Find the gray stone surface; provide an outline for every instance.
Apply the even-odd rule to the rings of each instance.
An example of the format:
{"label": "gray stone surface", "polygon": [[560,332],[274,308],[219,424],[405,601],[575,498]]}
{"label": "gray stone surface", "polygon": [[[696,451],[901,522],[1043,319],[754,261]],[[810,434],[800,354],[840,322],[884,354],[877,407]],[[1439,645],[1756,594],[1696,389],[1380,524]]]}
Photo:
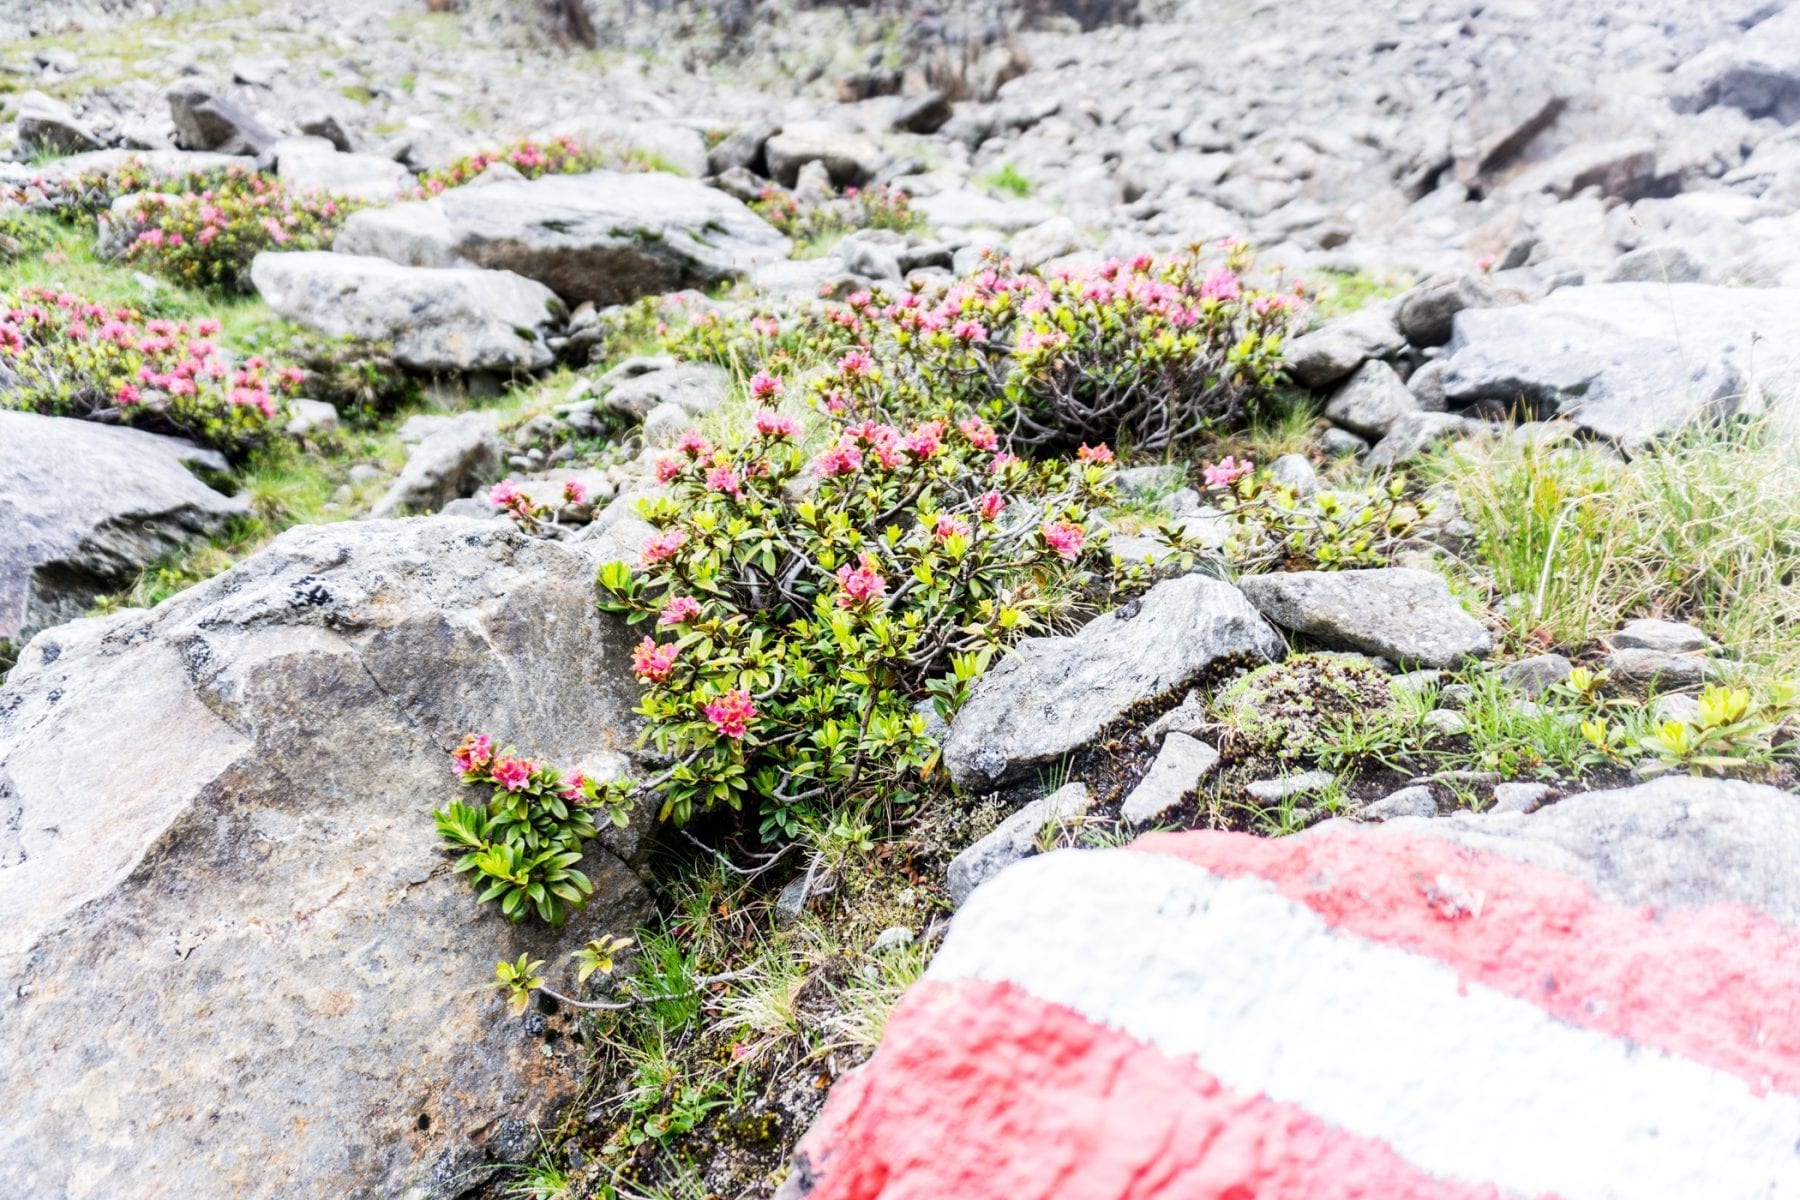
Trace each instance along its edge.
{"label": "gray stone surface", "polygon": [[491,421],[482,413],[472,413],[431,426],[431,431],[413,446],[403,469],[370,512],[376,519],[404,514],[425,515],[436,512],[450,502],[470,495],[501,471],[503,447]]}
{"label": "gray stone surface", "polygon": [[1125,799],[1121,807],[1121,818],[1133,825],[1145,825],[1153,822],[1180,803],[1185,794],[1194,790],[1205,776],[1218,765],[1221,756],[1216,749],[1204,742],[1180,732],[1168,732],[1164,738],[1160,751],[1145,776]]}
{"label": "gray stone surface", "polygon": [[1161,583],[1137,601],[1091,621],[1073,636],[1026,639],[987,672],[957,714],[943,752],[952,779],[965,788],[987,787],[1020,776],[1083,745],[1133,705],[1187,685],[1211,665],[1227,659],[1252,663],[1280,658],[1286,650],[1280,638],[1234,587],[1210,578],[1187,576]]}
{"label": "gray stone surface", "polygon": [[681,363],[669,365],[666,369],[637,373],[621,380],[603,392],[603,403],[611,410],[640,420],[662,405],[672,404],[685,411],[690,418],[712,413],[726,400],[731,377],[724,369],[709,363]]}
{"label": "gray stone surface", "polygon": [[1710,641],[1703,632],[1688,624],[1658,619],[1638,619],[1627,623],[1609,639],[1613,647],[1620,649],[1638,648],[1673,653],[1704,651],[1710,647]]}
{"label": "gray stone surface", "polygon": [[396,362],[426,371],[533,370],[548,366],[555,358],[544,337],[561,318],[562,307],[548,287],[505,271],[408,267],[380,258],[323,252],[257,254],[250,276],[259,294],[276,312],[321,333],[391,343]]}
{"label": "gray stone surface", "polygon": [[1566,680],[1574,668],[1574,663],[1563,655],[1548,653],[1525,658],[1499,668],[1499,675],[1504,682],[1530,699],[1537,699],[1549,691],[1551,687]]}
{"label": "gray stone surface", "polygon": [[507,271],[541,282],[572,304],[589,301],[601,306],[688,288],[704,288],[747,274],[758,265],[784,259],[790,243],[740,201],[691,179],[658,172],[627,173],[600,171],[453,189],[435,199],[351,215],[335,244],[342,251],[388,257],[402,263],[443,266],[465,263]]}
{"label": "gray stone surface", "polygon": [[787,124],[776,134],[767,139],[763,148],[771,176],[786,186],[794,187],[802,167],[811,162],[822,163],[836,187],[861,186],[870,182],[886,160],[886,156],[875,143],[863,135],[820,121],[805,121]]}
{"label": "gray stone surface", "polygon": [[1393,368],[1382,360],[1364,362],[1333,392],[1326,405],[1325,416],[1337,425],[1370,439],[1382,439],[1400,418],[1420,410],[1419,403]]}
{"label": "gray stone surface", "polygon": [[1513,813],[1529,813],[1537,810],[1550,795],[1553,790],[1549,784],[1530,782],[1511,782],[1495,785],[1493,793],[1494,805],[1487,811],[1492,814]]}
{"label": "gray stone surface", "polygon": [[1753,117],[1771,117],[1785,124],[1800,122],[1800,8],[1790,6],[1735,37],[1712,44],[1680,66],[1670,79],[1671,96],[1679,110],[1697,111],[1717,105],[1734,107]]}
{"label": "gray stone surface", "polygon": [[1331,786],[1337,778],[1332,772],[1320,768],[1282,777],[1254,781],[1246,785],[1245,790],[1252,798],[1266,802],[1275,803],[1293,797],[1321,791]]}
{"label": "gray stone surface", "polygon": [[1446,412],[1421,411],[1402,414],[1394,420],[1386,435],[1370,449],[1364,459],[1364,465],[1372,469],[1383,470],[1403,465],[1436,444],[1451,438],[1476,434],[1489,427],[1481,422]]}
{"label": "gray stone surface", "polygon": [[1335,572],[1314,571],[1247,576],[1239,582],[1244,594],[1262,614],[1277,625],[1316,640],[1327,648],[1359,651],[1386,658],[1405,667],[1449,668],[1467,659],[1485,656],[1492,644],[1488,631],[1461,608],[1440,575],[1412,568],[1377,568]]}
{"label": "gray stone surface", "polygon": [[1716,666],[1707,658],[1644,648],[1614,649],[1607,659],[1606,668],[1612,683],[1625,687],[1639,689],[1670,690],[1698,686],[1717,675]]}
{"label": "gray stone surface", "polygon": [[326,138],[307,137],[281,140],[268,151],[275,160],[278,177],[291,189],[345,196],[378,204],[389,203],[416,184],[416,177],[401,164],[382,155],[342,152]]}
{"label": "gray stone surface", "polygon": [[1358,815],[1366,821],[1381,822],[1406,817],[1436,817],[1438,809],[1437,803],[1429,786],[1415,785],[1403,788],[1365,806]]}
{"label": "gray stone surface", "polygon": [[1083,783],[1071,782],[1049,795],[1028,803],[1006,818],[991,832],[955,856],[947,868],[947,885],[954,905],[960,907],[979,886],[1009,866],[1038,852],[1040,837],[1046,830],[1068,825],[1082,817],[1092,806],[1092,797]]}
{"label": "gray stone surface", "polygon": [[1422,347],[1442,345],[1452,337],[1454,315],[1464,309],[1489,307],[1501,302],[1501,292],[1483,276],[1465,273],[1432,277],[1400,296],[1396,303],[1395,323],[1411,345]]}
{"label": "gray stone surface", "polygon": [[1681,776],[1635,786],[1568,797],[1530,814],[1456,814],[1435,820],[1390,822],[1386,829],[1444,837],[1472,849],[1498,853],[1574,876],[1613,903],[1679,909],[1732,901],[1749,906],[1800,929],[1800,799],[1770,786]]}
{"label": "gray stone surface", "polygon": [[19,98],[15,128],[19,147],[30,154],[72,154],[101,149],[101,142],[68,104],[33,89]]}
{"label": "gray stone surface", "polygon": [[597,884],[594,902],[561,933],[506,921],[451,870],[429,811],[459,794],[448,752],[469,729],[486,729],[529,755],[604,776],[635,742],[628,631],[594,609],[591,558],[500,526],[427,519],[295,528],[237,567],[156,607],[48,630],[28,645],[0,701],[0,919],[0,1081],[9,1103],[0,1131],[0,1195],[15,1196],[424,1196],[427,1178],[459,1173],[506,1149],[500,1130],[544,1120],[581,1087],[571,1059],[550,1056],[487,985],[499,957],[547,958],[552,986],[576,987],[565,954],[601,932],[625,932],[648,911],[648,895],[632,869],[648,820],[602,835],[581,864]]}
{"label": "gray stone surface", "polygon": [[1320,388],[1343,379],[1369,358],[1383,358],[1404,348],[1406,342],[1387,307],[1376,305],[1330,322],[1289,342],[1285,354],[1289,375],[1302,386]]}
{"label": "gray stone surface", "polygon": [[0,640],[18,642],[39,629],[82,616],[97,595],[129,587],[145,567],[195,541],[220,532],[231,518],[249,514],[246,501],[221,494],[199,481],[187,464],[223,471],[226,465],[221,456],[187,442],[130,429],[14,411],[0,411],[0,608]]}
{"label": "gray stone surface", "polygon": [[239,155],[259,155],[277,141],[277,136],[238,103],[213,86],[196,80],[188,80],[171,87],[167,93],[170,115],[174,125],[177,145],[183,149]]}

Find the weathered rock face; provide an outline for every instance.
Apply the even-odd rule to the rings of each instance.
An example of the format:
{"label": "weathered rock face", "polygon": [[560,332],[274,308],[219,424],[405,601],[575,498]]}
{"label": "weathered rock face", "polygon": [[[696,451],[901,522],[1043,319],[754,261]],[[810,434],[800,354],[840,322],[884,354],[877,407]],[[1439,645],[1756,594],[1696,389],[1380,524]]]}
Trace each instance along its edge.
{"label": "weathered rock face", "polygon": [[37,91],[30,91],[20,98],[16,128],[19,145],[30,153],[70,154],[98,150],[101,144],[92,131],[85,126],[66,103]]}
{"label": "weathered rock face", "polygon": [[258,254],[252,264],[251,279],[264,301],[284,316],[333,337],[348,335],[392,344],[397,363],[419,370],[535,370],[549,365],[555,358],[544,337],[563,312],[555,294],[537,282],[503,271],[409,267],[385,259],[324,252]]}
{"label": "weathered rock face", "polygon": [[1671,778],[1641,787],[1574,797],[1531,815],[1397,818],[1373,829],[1335,820],[1304,836],[1271,841],[1217,832],[1150,836],[1123,850],[1074,850],[1027,859],[984,884],[960,910],[927,973],[894,1010],[874,1059],[840,1083],[802,1146],[782,1199],[876,1200],[903,1178],[909,1193],[1005,1200],[1023,1196],[1532,1195],[1648,1197],[1788,1195],[1800,1182],[1792,1135],[1800,1119],[1800,1021],[1790,1001],[1800,983],[1800,799],[1768,787]]}
{"label": "weathered rock face", "polygon": [[258,155],[275,143],[278,137],[239,105],[212,87],[195,81],[188,81],[170,89],[167,96],[178,145],[184,149],[240,155]]}
{"label": "weathered rock face", "polygon": [[352,215],[339,236],[337,249],[429,266],[469,264],[510,271],[545,284],[570,303],[620,304],[641,296],[714,285],[745,273],[758,263],[785,258],[789,242],[736,199],[692,180],[662,173],[600,172],[454,189],[438,199]]}
{"label": "weathered rock face", "polygon": [[1522,409],[1531,414],[1567,416],[1578,427],[1632,449],[1693,422],[1715,419],[1763,401],[1779,406],[1800,386],[1800,290],[1783,288],[1750,289],[1660,282],[1602,284],[1560,289],[1535,305],[1459,311],[1441,376],[1444,398],[1454,407],[1481,405],[1498,413]]}
{"label": "weathered rock face", "polygon": [[283,140],[271,148],[280,180],[290,188],[305,192],[323,192],[379,203],[388,202],[416,183],[416,177],[398,162],[380,155],[342,152],[327,139],[319,136]]}
{"label": "weathered rock face", "polygon": [[488,413],[475,412],[446,421],[429,431],[412,450],[399,476],[372,509],[373,517],[399,516],[403,511],[414,515],[436,512],[453,500],[471,496],[478,487],[501,472],[503,447]]}
{"label": "weathered rock face", "polygon": [[0,699],[0,1082],[9,1100],[0,1132],[0,1194],[11,1196],[450,1197],[480,1181],[483,1156],[571,1095],[578,1084],[485,986],[499,957],[531,951],[564,978],[564,951],[642,917],[648,898],[631,868],[645,824],[604,836],[581,864],[597,884],[590,908],[559,935],[531,925],[510,926],[450,870],[429,814],[458,790],[446,753],[469,728],[487,729],[537,758],[605,773],[632,741],[627,635],[594,611],[591,560],[575,550],[486,524],[437,519],[294,529],[238,567],[156,608],[52,629],[29,644]]}
{"label": "weathered rock face", "polygon": [[876,145],[861,135],[821,122],[799,122],[787,126],[765,140],[764,147],[770,174],[783,184],[793,187],[802,167],[811,162],[823,164],[833,183],[840,187],[867,185],[887,159]]}
{"label": "weathered rock face", "polygon": [[223,471],[225,460],[188,442],[132,430],[20,412],[0,411],[0,574],[0,640],[21,641],[39,629],[81,616],[97,595],[130,585],[143,567],[191,542],[221,531],[230,518],[250,512],[243,500],[222,495],[195,478],[187,463]]}
{"label": "weathered rock face", "polygon": [[1133,705],[1187,685],[1210,666],[1233,657],[1258,662],[1280,658],[1286,651],[1281,639],[1233,586],[1192,574],[1159,584],[1137,602],[1093,620],[1071,637],[1027,638],[983,677],[956,716],[944,748],[945,765],[958,785],[969,788],[990,786],[1020,776],[1083,745]]}
{"label": "weathered rock face", "polygon": [[1462,610],[1439,575],[1411,568],[1380,568],[1334,572],[1312,571],[1249,576],[1240,581],[1244,594],[1266,618],[1287,629],[1312,637],[1327,647],[1384,656],[1397,664],[1444,668],[1487,654],[1492,642],[1487,630]]}
{"label": "weathered rock face", "polygon": [[1800,122],[1800,9],[1789,8],[1751,27],[1738,38],[1711,46],[1682,65],[1671,78],[1671,94],[1678,109],[1695,112],[1718,104],[1738,108],[1753,117],[1771,117],[1785,124]]}

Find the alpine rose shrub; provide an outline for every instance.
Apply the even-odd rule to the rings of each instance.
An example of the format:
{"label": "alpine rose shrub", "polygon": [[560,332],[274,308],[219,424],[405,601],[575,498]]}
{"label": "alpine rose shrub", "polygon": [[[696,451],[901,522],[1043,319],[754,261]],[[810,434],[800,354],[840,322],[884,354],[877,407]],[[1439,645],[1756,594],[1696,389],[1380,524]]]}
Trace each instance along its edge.
{"label": "alpine rose shrub", "polygon": [[421,174],[419,185],[409,193],[412,199],[426,199],[469,183],[497,164],[508,166],[529,180],[555,174],[576,174],[603,169],[630,170],[650,170],[655,165],[645,156],[600,145],[592,145],[567,135],[544,141],[527,139],[495,149],[481,151],[458,158],[445,167]]}
{"label": "alpine rose shrub", "polygon": [[939,415],[889,422],[871,406],[822,412],[823,447],[803,448],[797,423],[763,408],[718,446],[693,433],[683,438],[658,467],[667,495],[644,503],[643,514],[656,529],[636,562],[613,562],[601,569],[602,607],[654,625],[633,656],[651,743],[673,763],[660,777],[623,786],[660,795],[663,817],[680,822],[714,806],[761,800],[764,835],[793,834],[810,817],[853,796],[895,792],[911,773],[928,770],[937,760],[921,701],[948,716],[994,653],[1067,604],[1102,536],[1090,523],[1089,506],[1111,499],[1111,471],[1104,464],[1054,461],[1034,465],[997,450],[986,422],[944,408]]}
{"label": "alpine rose shrub", "polygon": [[598,834],[597,815],[620,827],[626,824],[626,812],[608,802],[606,789],[579,771],[565,773],[518,755],[512,747],[497,750],[489,734],[469,734],[451,756],[466,786],[490,788],[487,801],[472,805],[456,802],[434,813],[437,829],[450,849],[462,852],[453,871],[467,875],[482,901],[499,900],[502,913],[515,922],[532,913],[559,928],[571,912],[584,906],[593,889],[591,881],[574,866],[583,858],[583,843]]}
{"label": "alpine rose shrub", "polygon": [[0,294],[0,378],[12,376],[11,386],[0,391],[0,406],[48,414],[136,425],[151,431],[184,436],[234,454],[262,440],[285,420],[286,400],[297,392],[305,376],[297,367],[276,365],[259,356],[237,361],[213,340],[219,332],[218,321],[147,320],[133,308],[109,308],[72,294],[32,288],[11,297]]}
{"label": "alpine rose shrub", "polygon": [[837,363],[837,376],[809,384],[820,402],[852,410],[878,393],[889,409],[926,411],[945,401],[988,420],[1010,447],[1071,451],[1085,444],[1127,444],[1138,451],[1158,452],[1212,430],[1238,425],[1271,395],[1280,379],[1284,341],[1299,321],[1298,294],[1262,291],[1252,283],[1249,251],[1232,243],[1215,262],[1198,249],[1173,258],[1109,261],[1087,270],[1044,274],[1000,264],[977,272],[939,292],[861,293],[803,314],[758,313],[746,323],[703,311],[671,334],[670,345],[680,356],[767,370],[828,359]]}
{"label": "alpine rose shrub", "polygon": [[923,231],[924,220],[911,209],[909,196],[897,189],[881,185],[864,188],[851,187],[821,203],[805,203],[795,194],[772,184],[763,190],[749,205],[757,214],[783,234],[799,241],[815,241],[856,230],[873,229],[906,233]]}
{"label": "alpine rose shrub", "polygon": [[273,176],[233,167],[211,177],[195,178],[181,194],[147,192],[133,214],[138,229],[126,252],[127,259],[165,277],[188,286],[249,291],[248,271],[255,254],[267,250],[328,250],[341,222],[358,204],[342,197],[292,191]]}

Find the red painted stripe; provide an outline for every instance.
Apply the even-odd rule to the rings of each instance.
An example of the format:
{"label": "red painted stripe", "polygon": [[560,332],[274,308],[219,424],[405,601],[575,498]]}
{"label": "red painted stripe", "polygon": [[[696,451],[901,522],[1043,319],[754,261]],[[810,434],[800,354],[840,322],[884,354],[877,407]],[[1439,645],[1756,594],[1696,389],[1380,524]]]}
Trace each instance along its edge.
{"label": "red painted stripe", "polygon": [[1571,876],[1428,837],[1355,830],[1317,838],[1270,840],[1230,833],[1154,834],[1139,839],[1131,848],[1178,857],[1223,877],[1259,876],[1339,930],[1441,960],[1464,978],[1533,1004],[1574,1025],[1661,1049],[1744,1079],[1756,1092],[1800,1093],[1800,938],[1769,917],[1737,904],[1660,912],[1608,904]]}
{"label": "red painted stripe", "polygon": [[1008,983],[969,981],[917,984],[896,1008],[872,1061],[837,1084],[821,1118],[801,1144],[821,1178],[808,1200],[1412,1200],[1495,1200],[1503,1194],[1491,1184],[1442,1180],[1406,1162],[1386,1143],[1346,1133],[1295,1106],[1231,1092],[1191,1059],[1177,1060],[1121,1032],[1092,1023],[1074,1010],[1043,1001]]}

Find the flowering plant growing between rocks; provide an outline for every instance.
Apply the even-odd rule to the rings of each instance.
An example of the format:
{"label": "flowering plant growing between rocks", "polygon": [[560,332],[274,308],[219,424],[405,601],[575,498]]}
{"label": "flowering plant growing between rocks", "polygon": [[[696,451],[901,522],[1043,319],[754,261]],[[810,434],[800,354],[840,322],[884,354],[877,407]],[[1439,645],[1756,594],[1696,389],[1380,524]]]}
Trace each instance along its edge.
{"label": "flowering plant growing between rocks", "polygon": [[799,242],[818,242],[853,230],[872,229],[904,233],[921,231],[924,227],[924,220],[911,209],[909,196],[897,189],[880,185],[863,188],[849,187],[840,195],[809,204],[792,192],[771,184],[749,205],[756,213],[782,233]]}
{"label": "flowering plant growing between rocks", "polygon": [[[810,814],[847,795],[889,787],[936,762],[921,700],[951,712],[994,653],[1062,605],[1100,539],[1089,530],[1089,506],[1110,497],[1110,468],[1087,462],[1028,463],[1001,451],[987,422],[946,409],[924,420],[890,421],[873,404],[828,406],[810,447],[795,419],[764,407],[719,446],[691,431],[656,468],[666,493],[643,508],[655,529],[637,562],[611,562],[601,570],[602,607],[654,625],[634,655],[651,742],[672,764],[660,777],[635,785],[658,791],[664,817],[680,822],[705,809],[762,798],[765,836],[794,833]],[[784,386],[772,375],[759,386],[769,400]]]}
{"label": "flowering plant growing between rocks", "polygon": [[459,157],[446,166],[421,174],[418,186],[410,192],[411,199],[424,199],[467,184],[497,165],[503,166],[530,180],[554,174],[575,174],[604,169],[645,170],[655,169],[658,163],[649,155],[585,142],[573,136],[564,135],[546,140],[526,139],[504,146]]}
{"label": "flowering plant growing between rocks", "polygon": [[1286,569],[1333,570],[1386,565],[1401,542],[1412,535],[1434,506],[1429,499],[1408,499],[1406,477],[1401,472],[1362,488],[1322,489],[1305,495],[1250,463],[1229,458],[1203,468],[1203,478],[1215,504],[1236,520],[1225,550],[1236,567],[1246,572]]}
{"label": "flowering plant growing between rocks", "polygon": [[433,814],[440,834],[452,849],[463,851],[453,870],[468,875],[482,902],[497,900],[508,919],[517,921],[532,913],[558,928],[593,893],[592,883],[574,866],[583,859],[582,844],[597,835],[596,812],[620,827],[626,823],[625,810],[612,801],[611,793],[578,770],[566,774],[519,755],[510,747],[497,750],[488,734],[470,734],[453,755],[465,785],[491,788],[486,804],[472,805],[455,802]]}
{"label": "flowering plant growing between rocks", "polygon": [[274,177],[234,166],[214,175],[190,178],[179,193],[145,192],[132,215],[136,231],[126,251],[126,258],[166,277],[189,286],[247,290],[249,265],[257,253],[267,250],[298,251],[328,249],[340,223],[359,204],[347,198],[292,191]]}
{"label": "flowering plant growing between rocks", "polygon": [[241,451],[277,429],[288,397],[297,392],[305,375],[296,366],[278,366],[259,356],[236,361],[214,339],[220,331],[218,321],[147,320],[134,309],[96,304],[75,295],[33,288],[0,299],[0,378],[11,385],[0,392],[0,405],[48,414],[138,425],[152,431],[179,434],[228,451]]}

